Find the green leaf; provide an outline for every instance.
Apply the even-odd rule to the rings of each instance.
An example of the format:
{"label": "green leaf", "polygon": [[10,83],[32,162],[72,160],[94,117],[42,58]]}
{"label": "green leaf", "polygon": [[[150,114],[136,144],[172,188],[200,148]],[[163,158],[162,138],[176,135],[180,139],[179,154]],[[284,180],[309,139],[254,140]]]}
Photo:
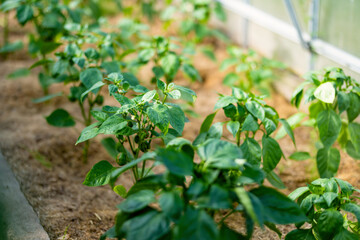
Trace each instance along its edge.
{"label": "green leaf", "polygon": [[323,148],[318,150],[316,158],[318,171],[320,175],[320,177],[325,178],[330,178],[334,176],[337,172],[339,166],[340,160],[340,153],[338,149],[334,148]]}
{"label": "green leaf", "polygon": [[214,110],[218,110],[217,109],[225,107],[233,103],[236,103],[237,101],[237,99],[235,97],[231,96],[221,96],[215,105]]}
{"label": "green leaf", "polygon": [[101,140],[101,143],[109,155],[114,159],[116,159],[119,152],[118,152],[116,148],[116,144],[115,140],[111,137],[109,137]]}
{"label": "green leaf", "polygon": [[147,109],[147,113],[150,120],[152,122],[164,133],[166,134],[167,133],[170,121],[168,113],[168,107],[164,105],[160,104],[156,104],[148,108]]}
{"label": "green leaf", "polygon": [[27,68],[22,68],[18,69],[7,75],[6,78],[10,79],[14,79],[27,76],[31,73],[30,72]]}
{"label": "green leaf", "polygon": [[197,99],[196,93],[192,90],[188,88],[176,85],[174,86],[174,90],[179,90],[181,94],[181,99],[185,100],[185,101],[193,103],[194,101],[195,103],[196,97]]}
{"label": "green leaf", "polygon": [[335,91],[334,84],[331,82],[326,82],[317,87],[317,88],[314,93],[314,95],[315,97],[323,102],[328,103],[333,103],[335,99]]}
{"label": "green leaf", "polygon": [[121,231],[126,233],[125,238],[128,240],[138,240],[142,239],[151,240],[156,240],[161,239],[161,237],[167,234],[170,230],[170,222],[168,218],[162,213],[160,213],[154,210],[150,210],[140,215],[134,217],[124,223],[121,229]]}
{"label": "green leaf", "polygon": [[[302,120],[306,117],[306,114],[304,113],[299,112],[291,116],[287,119],[287,121],[291,128],[293,129],[299,125]],[[286,134],[286,132],[284,126],[281,126],[279,130],[277,132],[275,139],[279,139],[283,138]]]}
{"label": "green leaf", "polygon": [[296,145],[295,143],[295,139],[293,131],[291,127],[287,121],[285,120],[287,119],[280,119],[278,120],[282,123],[285,130],[292,140],[294,144],[295,145]]}
{"label": "green leaf", "polygon": [[214,112],[214,113],[209,114],[205,119],[202,124],[200,128],[200,133],[208,132],[217,113],[218,112]]}
{"label": "green leaf", "polygon": [[158,149],[157,152],[157,161],[162,162],[167,168],[171,173],[180,176],[188,176],[193,174],[193,160],[186,154],[182,152],[180,152],[170,148],[171,149]]}
{"label": "green leaf", "polygon": [[325,192],[322,196],[325,201],[326,202],[328,207],[330,207],[332,203],[338,196],[338,194],[333,192]]}
{"label": "green leaf", "polygon": [[80,98],[81,103],[85,97],[86,97],[89,92],[97,93],[101,87],[105,85],[105,83],[101,82],[97,82],[87,90],[84,92],[82,94]]}
{"label": "green leaf", "polygon": [[113,189],[113,191],[123,198],[125,198],[127,193],[126,188],[122,185],[116,185]]}
{"label": "green leaf", "polygon": [[273,189],[266,187],[262,186],[257,188],[250,191],[253,194],[260,200],[263,206],[263,215],[264,221],[276,224],[285,224],[302,222],[307,220],[306,216],[297,204],[287,197],[281,193]]}
{"label": "green leaf", "polygon": [[147,48],[142,50],[141,50],[138,55],[139,59],[144,62],[148,62],[155,54],[155,50],[151,48]]}
{"label": "green leaf", "polygon": [[160,90],[163,92],[166,90],[166,83],[165,83],[162,81],[158,79],[157,80],[157,86],[159,89]]}
{"label": "green leaf", "polygon": [[76,143],[76,146],[79,143],[86,141],[97,136],[99,132],[99,128],[97,127],[100,123],[97,122],[83,129]]}
{"label": "green leaf", "polygon": [[233,136],[234,137],[236,136],[237,132],[238,132],[240,127],[240,123],[237,121],[232,121],[228,122],[226,126],[228,130]]}
{"label": "green leaf", "polygon": [[286,235],[285,240],[316,240],[312,232],[312,229],[295,229]]}
{"label": "green leaf", "polygon": [[17,8],[16,16],[18,20],[18,21],[21,25],[25,25],[27,22],[33,18],[33,15],[34,13],[31,5],[25,4],[26,5],[22,5]]}
{"label": "green leaf", "polygon": [[94,110],[92,110],[91,113],[92,117],[96,119],[98,121],[103,122],[108,118],[108,114],[102,111]]}
{"label": "green leaf", "polygon": [[99,128],[99,133],[108,134],[116,134],[117,131],[119,131],[127,126],[127,121],[119,115],[112,115],[112,116],[108,118],[103,122]]}
{"label": "green leaf", "polygon": [[302,187],[298,188],[292,192],[288,195],[289,198],[294,201],[300,197],[304,194],[308,192],[309,192],[309,188],[307,187]]}
{"label": "green leaf", "polygon": [[247,213],[253,221],[260,224],[257,216],[255,213],[253,204],[252,203],[248,194],[244,188],[236,188],[234,190],[241,203],[244,207]]}
{"label": "green leaf", "polygon": [[181,92],[178,90],[173,90],[170,92],[168,92],[168,96],[173,99],[180,99],[181,97]]}
{"label": "green leaf", "polygon": [[167,113],[168,113],[170,123],[173,128],[181,135],[183,131],[185,124],[185,115],[181,108],[176,105],[171,105],[168,109]]}
{"label": "green leaf", "polygon": [[238,83],[240,79],[239,75],[235,73],[231,73],[233,72],[229,73],[228,73],[223,80],[223,84],[227,85],[228,86],[233,86],[237,84],[235,83]]}
{"label": "green leaf", "polygon": [[357,152],[354,146],[351,141],[348,141],[346,145],[346,151],[349,155],[350,156],[354,159],[358,159],[359,161],[360,157],[360,153],[358,150]]}
{"label": "green leaf", "polygon": [[149,91],[143,95],[141,101],[144,102],[149,102],[154,98],[156,94],[156,90],[151,90],[153,91]]}
{"label": "green leaf", "polygon": [[246,117],[241,130],[244,131],[250,131],[254,132],[258,130],[259,129],[259,125],[257,121],[250,113],[247,117]]}
{"label": "green leaf", "polygon": [[51,125],[57,127],[71,127],[75,125],[76,123],[72,116],[65,110],[63,109],[56,109],[56,110],[52,112],[49,116],[46,117],[46,121]]}
{"label": "green leaf", "polygon": [[268,135],[269,135],[275,131],[277,127],[275,123],[275,122],[268,118],[265,118],[264,122],[263,123],[265,127],[266,133]]}
{"label": "green leaf", "polygon": [[357,219],[358,223],[360,222],[360,206],[354,203],[346,203],[342,205],[341,204],[341,209],[347,212],[349,212],[353,214],[354,214]]}
{"label": "green leaf", "polygon": [[263,107],[258,103],[254,101],[247,101],[245,105],[248,111],[255,117],[261,120],[262,121],[264,121],[265,117],[265,111]]}
{"label": "green leaf", "polygon": [[[102,82],[103,77],[101,72],[99,69],[95,68],[90,68],[86,69],[80,73],[80,81],[84,84],[87,89],[89,89],[95,84],[98,82]],[[97,90],[96,90],[91,91],[95,94],[99,91]]]}
{"label": "green leaf", "polygon": [[261,161],[261,149],[260,145],[255,139],[247,137],[243,143],[240,147],[241,150],[244,156],[243,157],[251,164],[257,166],[259,166]]}
{"label": "green leaf", "polygon": [[263,166],[265,171],[269,172],[273,170],[279,162],[283,154],[281,149],[278,143],[273,138],[264,135],[262,139],[262,143],[263,147],[262,151],[263,161]]}
{"label": "green leaf", "polygon": [[164,71],[167,76],[172,80],[175,76],[177,72],[180,67],[180,61],[177,55],[173,53],[168,53],[168,54],[161,58],[160,60],[160,64]]}
{"label": "green leaf", "polygon": [[357,234],[350,232],[343,227],[342,227],[338,233],[338,235],[337,233],[333,239],[334,240],[358,240],[359,238],[359,236]]}
{"label": "green leaf", "polygon": [[275,188],[280,189],[285,189],[286,187],[280,178],[275,172],[271,171],[272,172],[267,172],[266,174],[266,178]]}
{"label": "green leaf", "polygon": [[220,209],[228,209],[232,207],[232,203],[230,200],[230,195],[228,189],[226,189],[216,184],[215,184],[210,187],[209,195],[201,197],[198,199],[198,203],[200,208],[208,208],[217,210]]}
{"label": "green leaf", "polygon": [[121,203],[117,206],[122,212],[128,213],[132,213],[140,210],[146,207],[150,204],[155,202],[156,201],[155,194],[153,191],[149,190],[141,190],[129,196]]}
{"label": "green leaf", "polygon": [[199,73],[196,68],[192,65],[188,64],[183,64],[182,67],[183,70],[186,75],[193,81],[201,81],[201,77]]}
{"label": "green leaf", "polygon": [[343,113],[342,112],[347,110],[350,106],[350,98],[348,94],[344,92],[338,92],[338,105],[339,113]]}
{"label": "green leaf", "polygon": [[289,156],[290,159],[298,161],[303,161],[311,158],[310,154],[307,152],[302,152],[298,151],[300,152],[295,152]]}
{"label": "green leaf", "polygon": [[0,11],[5,12],[9,11],[10,10],[14,9],[20,6],[23,0],[6,0],[1,2],[3,3],[0,6]]}
{"label": "green leaf", "polygon": [[183,209],[184,205],[183,201],[180,196],[177,192],[163,192],[160,196],[159,200],[159,204],[161,208],[165,215],[172,219],[177,219],[181,216]]}
{"label": "green leaf", "polygon": [[231,229],[224,224],[222,226],[221,224],[220,232],[218,240],[227,239],[233,239],[242,240],[246,240],[247,238],[236,231]]}
{"label": "green leaf", "polygon": [[348,130],[350,134],[350,138],[352,143],[355,148],[355,149],[359,154],[360,152],[360,124],[358,123],[353,122],[348,124]]}
{"label": "green leaf", "polygon": [[103,160],[94,165],[90,171],[88,172],[84,181],[83,184],[87,186],[100,186],[105,185],[109,183],[111,179],[111,173],[117,168],[115,168],[107,161]]}
{"label": "green leaf", "polygon": [[205,161],[205,166],[209,166],[214,168],[227,169],[239,169],[240,165],[237,160],[242,161],[242,154],[239,148],[235,145],[229,142],[224,141],[217,139],[209,139],[202,145],[198,149],[198,154],[201,160]]}
{"label": "green leaf", "polygon": [[0,48],[0,53],[8,53],[12,52],[17,51],[23,48],[24,46],[23,42],[19,40],[16,41],[12,43],[8,43],[4,45],[4,46]]}
{"label": "green leaf", "polygon": [[57,92],[59,93],[56,93],[44,96],[40,98],[34,99],[32,99],[32,102],[38,104],[36,103],[40,103],[48,101],[52,99],[53,98],[60,96],[64,95],[63,94],[62,92]]}
{"label": "green leaf", "polygon": [[217,240],[219,234],[215,223],[211,217],[203,210],[199,210],[188,207],[185,213],[180,220],[177,227],[176,231],[175,240],[197,240],[201,239],[212,240]]}
{"label": "green leaf", "polygon": [[320,236],[324,239],[331,239],[339,232],[342,227],[343,223],[343,218],[340,212],[336,210],[332,209],[328,209],[324,211],[320,214],[320,215],[317,222],[317,229],[319,233]]}
{"label": "green leaf", "polygon": [[320,135],[321,142],[322,142],[325,147],[329,147],[333,145],[337,138],[340,132],[341,128],[341,120],[340,116],[330,109],[323,111],[319,113],[316,120]]}
{"label": "green leaf", "polygon": [[351,92],[348,95],[350,99],[350,105],[348,109],[347,110],[347,114],[349,122],[351,122],[357,118],[357,117],[360,113],[360,96],[355,93]]}

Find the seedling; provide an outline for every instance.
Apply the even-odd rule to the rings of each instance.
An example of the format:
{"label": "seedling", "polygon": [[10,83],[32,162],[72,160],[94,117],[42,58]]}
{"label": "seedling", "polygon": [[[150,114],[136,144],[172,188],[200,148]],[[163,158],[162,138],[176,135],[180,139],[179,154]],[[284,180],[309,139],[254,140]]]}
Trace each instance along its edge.
{"label": "seedling", "polygon": [[266,58],[261,56],[253,50],[244,50],[237,47],[232,46],[227,48],[227,51],[230,57],[226,59],[222,62],[221,69],[222,70],[234,69],[236,71],[232,71],[227,74],[223,81],[224,84],[230,86],[235,86],[245,90],[246,91],[250,91],[255,90],[259,91],[263,94],[270,95],[271,84],[275,79],[274,71],[279,70],[285,69],[285,65],[283,63]]}
{"label": "seedling", "polygon": [[171,83],[174,79],[179,70],[180,70],[188,77],[193,81],[202,80],[198,72],[191,63],[190,59],[186,55],[182,53],[176,53],[175,51],[179,49],[179,47],[172,39],[163,37],[162,36],[158,36],[149,39],[148,41],[141,41],[138,45],[138,55],[136,59],[130,63],[130,68],[134,67],[137,68],[144,65],[150,63],[154,65],[152,69],[154,75],[151,82],[156,83],[156,79],[164,79],[166,83]]}

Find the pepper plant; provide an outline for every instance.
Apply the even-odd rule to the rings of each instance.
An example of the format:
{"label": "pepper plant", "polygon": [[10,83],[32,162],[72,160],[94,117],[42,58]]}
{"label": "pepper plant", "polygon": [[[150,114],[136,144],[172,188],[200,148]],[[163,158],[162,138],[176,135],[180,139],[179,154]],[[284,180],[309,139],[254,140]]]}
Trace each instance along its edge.
{"label": "pepper plant", "polygon": [[[147,169],[145,161],[139,170],[136,161],[142,153],[148,152],[151,148],[151,144],[154,139],[159,138],[166,142],[177,136],[181,136],[186,119],[184,113],[178,105],[168,102],[169,99],[183,99],[187,101],[194,101],[196,97],[195,93],[191,90],[184,87],[178,86],[173,83],[167,84],[157,79],[157,86],[158,90],[149,90],[145,87],[140,85],[132,85],[119,73],[111,73],[106,79],[111,82],[109,89],[110,94],[120,103],[120,107],[105,106],[100,110],[91,112],[94,118],[98,121],[83,130],[76,144],[86,141],[100,134],[111,134],[116,136],[118,142],[112,145],[116,145],[115,154],[117,163],[122,166],[132,165],[133,178],[135,182],[143,178],[148,175],[153,167]],[[93,172],[100,171],[99,168],[112,166],[108,161],[103,161],[94,166],[93,170],[88,175],[87,179],[92,177]],[[92,185],[93,180],[84,180],[88,185]],[[134,91],[135,95],[130,95]]]}
{"label": "pepper plant", "polygon": [[173,39],[160,36],[157,36],[140,42],[137,47],[138,55],[136,59],[131,62],[129,67],[132,68],[132,67],[137,68],[145,65],[150,63],[154,65],[152,69],[153,73],[152,82],[156,84],[156,79],[164,79],[166,83],[172,82],[180,69],[187,77],[189,77],[192,81],[201,80],[199,73],[191,63],[190,59],[187,57],[185,53],[177,53],[176,51],[180,47],[173,41]]}
{"label": "pepper plant", "polygon": [[[337,142],[341,148],[345,150],[353,159],[360,159],[360,125],[356,120],[360,113],[360,85],[356,80],[346,75],[341,68],[327,68],[323,74],[311,73],[305,76],[305,82],[298,87],[293,94],[291,102],[298,108],[303,98],[305,103],[311,103],[309,107],[309,120],[303,124],[314,127],[319,134],[319,142],[315,145],[318,149],[316,157],[317,168],[321,178],[329,178],[336,175],[340,161],[340,153],[338,149],[332,146]],[[298,154],[300,157],[305,154]]]}
{"label": "pepper plant", "polygon": [[[200,133],[194,143],[199,144],[210,138],[219,138],[223,137],[223,126],[226,125],[226,129],[231,133],[234,139],[233,141],[242,151],[246,160],[251,164],[258,167],[262,166],[267,178],[271,184],[278,188],[285,188],[279,176],[273,171],[283,156],[283,153],[278,142],[270,135],[275,132],[280,122],[295,144],[295,140],[293,132],[288,122],[284,119],[280,118],[276,110],[272,107],[268,105],[263,101],[263,97],[259,97],[251,93],[247,93],[239,88],[233,87],[231,96],[227,96],[221,95],[215,106],[215,112],[207,116],[200,129]],[[223,109],[225,115],[229,120],[212,124],[213,120],[220,109]],[[261,133],[263,138],[259,139]]]}
{"label": "pepper plant", "polygon": [[[359,198],[352,194],[360,191],[347,182],[337,178],[331,178],[327,179],[321,178],[314,181],[306,187],[301,187],[292,192],[289,196],[292,200],[296,200],[300,207],[306,214],[308,220],[304,222],[296,224],[297,229],[287,234],[285,240],[311,239],[318,240],[338,240],[343,239],[354,240],[360,238],[360,230],[359,226],[360,214],[360,207],[356,199]],[[349,216],[348,213],[352,214],[356,217]],[[304,225],[307,221],[308,225]]]}
{"label": "pepper plant", "polygon": [[[262,227],[266,226],[281,236],[275,224],[285,224],[306,221],[305,215],[296,204],[284,195],[274,189],[262,186],[265,174],[260,168],[251,164],[244,159],[239,147],[232,143],[218,139],[210,139],[197,146],[192,145],[188,140],[181,138],[175,138],[167,144],[167,148],[160,148],[153,152],[145,154],[135,162],[149,160],[166,168],[164,172],[147,176],[139,181],[127,191],[121,192],[126,199],[118,205],[119,211],[116,217],[115,226],[106,232],[101,239],[112,238],[132,240],[137,239],[208,239],[212,240],[223,239],[251,239],[255,224]],[[130,167],[130,165],[119,168],[115,168],[110,165],[106,171],[102,171],[102,175],[94,173],[91,177],[104,184],[109,181],[102,180],[115,178],[121,173]],[[246,233],[237,232],[229,227],[227,218],[234,214],[241,215],[246,219]],[[194,161],[196,155],[200,159],[199,163]],[[85,184],[90,180],[90,175],[88,175]]]}
{"label": "pepper plant", "polygon": [[245,50],[234,46],[229,46],[227,50],[229,57],[222,62],[220,70],[227,70],[232,69],[236,70],[228,73],[225,77],[223,81],[224,84],[230,86],[236,86],[241,88],[247,91],[251,91],[255,89],[259,91],[263,94],[270,94],[271,84],[274,81],[275,77],[274,71],[278,70],[285,69],[285,65],[281,62],[262,57],[257,53],[253,49]]}
{"label": "pepper plant", "polygon": [[[113,72],[121,73],[121,66],[122,62],[115,59],[118,49],[118,44],[116,40],[116,36],[102,32],[93,32],[89,31],[84,27],[86,29],[81,29],[73,35],[67,37],[68,44],[65,48],[63,52],[56,52],[57,60],[51,64],[51,81],[47,82],[58,83],[62,83],[66,85],[71,85],[69,92],[68,98],[71,102],[75,102],[79,105],[82,117],[81,122],[87,127],[92,124],[92,117],[91,112],[96,105],[102,105],[103,99],[100,90],[105,83],[103,83],[103,77]],[[71,116],[65,109],[57,109],[50,114],[46,119],[49,124],[58,127],[70,127],[75,125],[75,117]],[[129,85],[137,85],[138,81],[135,76],[129,73],[124,73],[123,75]],[[38,102],[46,101],[54,97],[61,95],[63,93],[57,93],[34,100]],[[90,142],[86,141],[84,146],[83,155],[84,162],[87,161],[88,150]],[[88,44],[93,44],[97,48],[88,47]],[[37,66],[43,62],[36,62],[34,66]]]}

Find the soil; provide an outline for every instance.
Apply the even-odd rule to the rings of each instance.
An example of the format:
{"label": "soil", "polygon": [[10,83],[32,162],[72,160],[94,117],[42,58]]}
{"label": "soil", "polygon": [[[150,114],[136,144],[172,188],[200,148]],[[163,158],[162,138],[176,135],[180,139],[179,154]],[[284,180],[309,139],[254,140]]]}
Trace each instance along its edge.
{"label": "soil", "polygon": [[[7,75],[16,69],[31,66],[34,61],[28,57],[24,50],[9,56],[7,60],[0,63],[0,150],[10,164],[17,178],[26,197],[37,213],[42,224],[52,240],[59,239],[73,239],[82,240],[98,239],[113,223],[117,212],[116,205],[123,200],[108,187],[89,187],[82,185],[85,175],[96,162],[104,159],[111,160],[100,144],[100,139],[93,140],[89,154],[89,160],[87,164],[83,164],[81,160],[81,146],[74,145],[82,128],[80,124],[73,128],[56,128],[48,125],[44,118],[56,108],[60,107],[81,118],[77,105],[69,102],[65,97],[56,98],[49,103],[33,104],[31,100],[42,96],[42,91],[38,83],[36,70],[28,76],[13,80],[6,79]],[[196,83],[190,86],[196,91],[198,98],[193,109],[202,117],[190,119],[191,123],[186,124],[183,137],[193,140],[198,133],[201,123],[205,116],[211,113],[216,102],[218,93],[230,94],[231,90],[221,84],[225,73],[217,71],[219,65],[199,54],[194,62],[204,80],[204,83]],[[287,187],[284,191],[285,195],[297,188],[318,177],[313,160],[299,162],[283,159],[277,168],[280,176]],[[356,186],[360,188],[360,180],[358,176],[359,164],[343,153],[338,176]],[[296,142],[298,150],[314,152],[313,139],[310,129],[303,127],[295,129]],[[268,103],[277,109],[281,117],[285,118],[297,112],[281,94],[274,93]],[[279,141],[285,156],[289,156],[295,149],[289,137],[285,137]],[[240,216],[234,215],[228,219],[230,226],[240,231],[244,231],[244,221]],[[266,230],[256,229],[253,239],[278,239],[277,235]],[[11,39],[25,39],[24,30],[12,23],[11,28]],[[226,56],[225,47],[219,43],[215,53],[220,62]],[[119,182],[128,189],[132,183],[130,175],[123,175]],[[50,88],[51,93],[62,91],[66,94],[68,90],[61,85]],[[292,226],[278,226],[283,233],[290,232]],[[111,105],[117,105],[111,98],[105,98],[106,104]],[[36,153],[43,155],[47,164],[37,158]],[[146,68],[139,76],[146,76]],[[223,119],[220,113],[216,120]]]}

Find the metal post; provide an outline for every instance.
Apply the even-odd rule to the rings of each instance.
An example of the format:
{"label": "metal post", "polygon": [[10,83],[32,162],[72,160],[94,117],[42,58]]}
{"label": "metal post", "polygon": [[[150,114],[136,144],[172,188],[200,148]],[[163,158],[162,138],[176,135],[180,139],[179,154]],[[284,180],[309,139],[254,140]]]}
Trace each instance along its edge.
{"label": "metal post", "polygon": [[294,7],[291,1],[292,0],[284,0],[284,2],[288,11],[292,22],[295,28],[299,38],[302,46],[310,51],[312,51],[311,48],[310,43],[306,41],[305,40],[303,36],[301,28],[298,20],[296,15]]}

